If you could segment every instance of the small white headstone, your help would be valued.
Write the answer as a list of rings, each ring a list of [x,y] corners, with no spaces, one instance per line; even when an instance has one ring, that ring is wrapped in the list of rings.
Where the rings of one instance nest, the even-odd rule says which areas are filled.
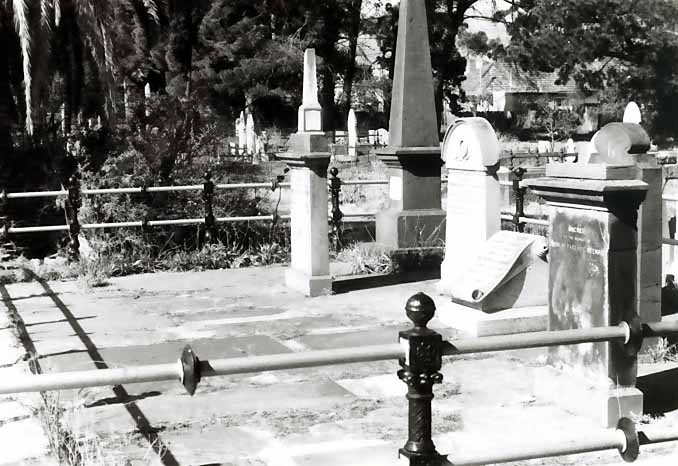
[[[640,109],[635,102],[631,101],[626,107],[623,117],[623,123],[631,123],[640,124],[642,120]]]
[[[245,149],[247,145],[246,121],[245,117],[244,112],[241,112],[239,117],[236,122],[237,128],[236,133],[238,137],[238,146],[241,151]]]
[[[576,153],[577,153],[577,148],[573,139],[569,138],[566,143],[565,148],[565,152],[569,154]]]
[[[377,130],[380,145],[387,146],[389,143],[389,132],[385,128],[381,128]]]
[[[254,154],[256,147],[256,135],[254,129],[254,123],[253,116],[250,112],[247,116],[246,131],[246,136],[247,154]]]
[[[149,83],[146,83],[145,87],[144,88],[144,94],[147,99],[151,97],[151,88]]]

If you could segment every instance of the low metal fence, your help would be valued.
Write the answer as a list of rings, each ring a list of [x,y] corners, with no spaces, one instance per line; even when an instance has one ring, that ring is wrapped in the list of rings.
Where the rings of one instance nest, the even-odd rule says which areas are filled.
[[[641,323],[637,318],[614,326],[470,338],[445,341],[440,333],[426,327],[435,314],[435,304],[429,296],[419,293],[409,299],[405,307],[407,315],[415,327],[399,332],[398,343],[286,354],[258,356],[201,361],[189,345],[185,347],[178,362],[174,363],[121,368],[22,376],[0,382],[0,394],[7,394],[173,380],[179,380],[190,395],[194,395],[201,379],[207,377],[397,359],[401,368],[396,374],[408,386],[408,440],[398,452],[408,458],[411,466],[434,465],[480,465],[607,450],[618,450],[624,460],[631,462],[639,456],[639,446],[678,440],[678,432],[651,430],[637,432],[634,423],[623,417],[614,429],[602,429],[598,433],[555,439],[547,442],[525,443],[494,451],[490,449],[481,455],[465,455],[463,451],[444,455],[438,453],[432,439],[432,410],[433,386],[442,382],[443,376],[440,372],[444,356],[599,342],[608,342],[622,346],[623,351],[632,358],[637,354],[645,337],[669,336],[678,334],[678,322]]]
[[[10,235],[64,231],[69,233],[68,253],[71,258],[78,258],[80,246],[78,236],[82,230],[97,230],[121,228],[146,228],[164,226],[205,225],[206,240],[215,239],[217,232],[217,224],[230,222],[275,221],[279,219],[289,219],[289,215],[271,215],[228,217],[218,217],[214,216],[213,201],[215,192],[221,190],[250,189],[269,189],[273,191],[290,187],[290,183],[286,183],[282,174],[269,183],[251,183],[215,184],[212,180],[212,174],[208,172],[204,177],[204,183],[200,185],[152,186],[122,188],[82,189],[79,175],[73,175],[69,180],[67,189],[56,191],[22,192],[9,193],[3,190],[0,194],[0,220],[2,224],[0,234],[4,238]],[[145,219],[137,221],[106,223],[91,223],[81,224],[78,217],[79,211],[82,206],[82,196],[87,195],[124,194],[144,194],[178,192],[188,191],[202,191],[204,217],[200,218],[166,219]],[[11,220],[6,214],[7,201],[17,199],[48,198],[61,198],[65,198],[66,225],[59,225],[16,227],[12,225]]]

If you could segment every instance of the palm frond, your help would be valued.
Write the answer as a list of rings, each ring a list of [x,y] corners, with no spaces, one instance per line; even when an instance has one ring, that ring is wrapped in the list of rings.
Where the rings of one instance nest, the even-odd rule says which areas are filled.
[[[54,16],[54,21],[56,26],[58,27],[60,23],[61,19],[61,1],[59,0],[53,0]]]
[[[31,64],[31,38],[29,24],[29,14],[27,0],[13,0],[13,9],[15,24],[19,38],[23,64],[24,86],[26,113],[26,119],[25,123],[26,129],[29,134],[33,134],[32,107],[32,87]]]

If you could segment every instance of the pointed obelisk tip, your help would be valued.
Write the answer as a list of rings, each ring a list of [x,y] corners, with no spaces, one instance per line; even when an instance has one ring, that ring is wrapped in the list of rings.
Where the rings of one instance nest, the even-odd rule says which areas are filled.
[[[432,72],[425,2],[414,0],[401,0],[395,67],[390,120],[390,147],[439,147],[439,136],[434,96]]]
[[[303,132],[322,131],[322,110],[318,98],[318,90],[315,49],[310,48],[305,50],[304,59],[303,93],[302,104],[299,108],[298,117],[298,131]]]

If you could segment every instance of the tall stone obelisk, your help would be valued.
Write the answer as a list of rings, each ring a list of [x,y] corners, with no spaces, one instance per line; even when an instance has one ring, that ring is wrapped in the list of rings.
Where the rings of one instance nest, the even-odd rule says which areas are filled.
[[[391,108],[389,146],[377,151],[377,156],[387,165],[389,181],[389,208],[377,216],[377,242],[396,249],[439,245],[445,237],[445,214],[441,209],[441,193],[440,180],[442,161],[435,106],[427,20],[424,2],[415,0],[401,0]]]
[[[322,111],[318,101],[318,92],[315,53],[314,49],[307,49],[304,58],[304,79],[302,104],[299,109],[298,132],[290,136],[289,143],[289,151],[278,155],[279,159],[286,161],[291,168],[291,265],[285,274],[286,285],[311,297],[330,293],[332,282],[329,271],[328,210],[327,170],[330,157],[328,141],[322,130]]]

